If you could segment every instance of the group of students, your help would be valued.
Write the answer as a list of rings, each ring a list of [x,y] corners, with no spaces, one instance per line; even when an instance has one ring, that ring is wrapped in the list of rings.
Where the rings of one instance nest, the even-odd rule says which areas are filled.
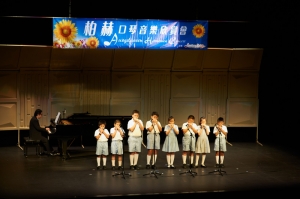
[[[205,161],[207,153],[210,153],[210,146],[208,136],[210,133],[210,128],[206,123],[206,119],[203,117],[200,118],[199,125],[195,124],[195,118],[193,115],[189,115],[186,122],[182,124],[182,130],[183,134],[182,141],[182,154],[183,168],[187,168],[187,159],[189,155],[189,163],[192,168],[197,168],[201,153],[201,163],[199,167],[206,168]],[[123,156],[123,139],[125,135],[125,131],[121,126],[121,120],[115,120],[114,125],[109,131],[105,128],[106,122],[104,121],[99,121],[99,128],[95,131],[94,135],[97,141],[96,151],[97,159],[97,169],[106,169],[107,156],[109,155],[108,142],[109,137],[111,136],[111,147],[110,151],[112,155],[111,158],[112,170],[123,168],[122,162]],[[139,119],[139,110],[133,110],[132,115],[132,119],[128,121],[127,127],[128,133],[128,146],[130,165],[130,169],[139,169],[138,164],[139,155],[143,141],[142,134],[143,136],[144,126],[142,120]],[[147,138],[147,150],[146,169],[155,169],[155,165],[157,158],[158,150],[160,150],[160,134],[163,129],[158,119],[160,115],[156,112],[152,112],[150,120],[146,122]],[[161,150],[166,153],[167,167],[173,169],[175,168],[174,164],[175,152],[179,152],[179,147],[177,137],[179,133],[179,127],[175,123],[175,118],[171,115],[168,119],[168,124],[163,128],[166,135],[164,143]],[[224,167],[224,152],[226,152],[226,137],[228,132],[227,128],[224,124],[224,119],[219,117],[213,131],[216,138],[215,140],[214,147],[216,162],[216,167]],[[118,158],[118,167],[116,167],[116,155]],[[101,168],[101,158],[103,166]],[[195,138],[197,134],[199,138]]]

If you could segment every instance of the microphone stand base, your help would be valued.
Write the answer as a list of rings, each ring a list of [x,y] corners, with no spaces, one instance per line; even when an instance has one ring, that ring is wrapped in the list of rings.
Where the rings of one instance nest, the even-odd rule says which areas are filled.
[[[157,178],[158,178],[157,175],[163,175],[157,171],[153,170],[151,171],[149,171],[151,172],[143,175],[144,176],[148,175],[152,175],[152,174]]]
[[[115,172],[116,173],[112,175],[113,177],[118,175],[122,175],[122,176],[125,180],[125,176],[131,176],[131,174],[129,173],[125,173],[124,169],[123,171],[119,173]]]
[[[188,171],[180,173],[181,174],[179,175],[188,173],[191,174],[194,178],[196,174],[197,176],[197,172],[193,172],[190,168]]]

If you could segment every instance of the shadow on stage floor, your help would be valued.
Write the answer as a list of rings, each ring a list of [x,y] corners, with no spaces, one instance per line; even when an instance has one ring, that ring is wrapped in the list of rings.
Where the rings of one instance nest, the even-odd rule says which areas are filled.
[[[194,168],[190,169],[197,174],[193,176],[189,173],[189,169],[181,169],[182,163],[181,151],[175,154],[175,163],[176,169],[167,169],[165,153],[160,150],[158,154],[156,171],[160,174],[156,176],[146,169],[146,149],[143,148],[138,160],[140,170],[129,170],[129,154],[125,145],[125,166],[124,173],[132,176],[114,175],[116,172],[123,172],[118,170],[112,171],[110,157],[108,155],[107,170],[96,170],[95,146],[87,146],[83,148],[75,146],[69,148],[70,159],[62,160],[61,156],[35,156],[35,148],[29,148],[29,156],[25,158],[21,149],[16,146],[0,147],[0,154],[0,198],[82,198],[140,196],[146,197],[165,196],[185,196],[189,197],[201,195],[205,197],[230,196],[259,196],[263,194],[277,194],[286,192],[290,193],[296,191],[300,184],[299,164],[300,160],[296,155],[269,145],[260,145],[256,143],[231,143],[232,146],[228,145],[224,161],[225,167],[218,171],[215,167],[215,158],[211,142],[211,153],[207,154],[206,161],[207,168]]]

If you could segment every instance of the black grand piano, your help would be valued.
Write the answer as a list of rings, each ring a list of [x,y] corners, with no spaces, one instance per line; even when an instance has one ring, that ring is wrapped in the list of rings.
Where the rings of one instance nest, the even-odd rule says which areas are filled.
[[[56,139],[60,142],[58,148],[63,160],[70,158],[68,151],[67,153],[68,148],[71,144],[70,143],[68,147],[68,142],[72,142],[76,139],[81,139],[81,147],[85,148],[82,143],[82,138],[87,135],[93,137],[95,131],[98,127],[98,123],[101,119],[106,121],[106,129],[109,131],[114,125],[114,120],[120,120],[122,125],[124,129],[127,129],[127,124],[130,119],[132,119],[132,116],[111,116],[93,115],[87,112],[88,113],[75,113],[71,115],[66,118],[59,118],[59,114],[55,120],[51,119],[50,123],[51,134],[49,134],[49,139]]]

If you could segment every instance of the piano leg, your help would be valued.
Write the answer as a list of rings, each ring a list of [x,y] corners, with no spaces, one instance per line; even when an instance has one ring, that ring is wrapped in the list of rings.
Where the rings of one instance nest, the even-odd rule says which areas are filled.
[[[69,138],[63,138],[61,139],[62,145],[62,159],[64,160],[70,157],[70,156],[67,151],[68,146],[67,142],[68,143]]]

